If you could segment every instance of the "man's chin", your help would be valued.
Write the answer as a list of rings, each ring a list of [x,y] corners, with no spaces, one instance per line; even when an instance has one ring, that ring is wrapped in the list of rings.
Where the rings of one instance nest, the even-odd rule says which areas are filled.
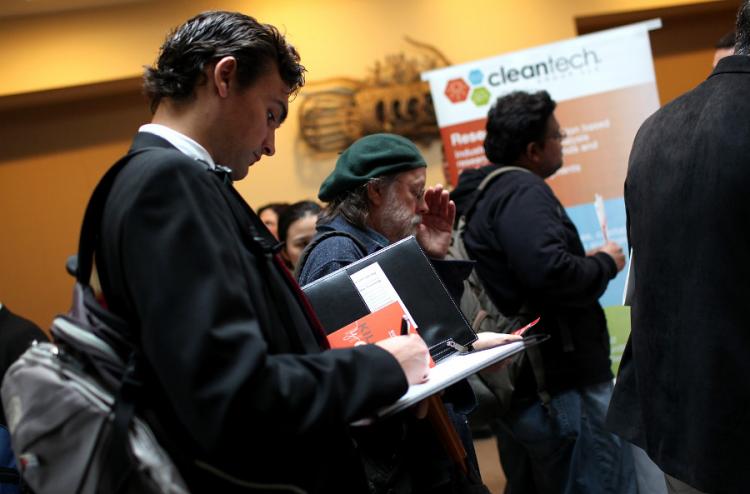
[[[232,168],[231,176],[233,181],[238,181],[243,179],[248,175],[249,168],[253,164],[248,164],[250,165]]]

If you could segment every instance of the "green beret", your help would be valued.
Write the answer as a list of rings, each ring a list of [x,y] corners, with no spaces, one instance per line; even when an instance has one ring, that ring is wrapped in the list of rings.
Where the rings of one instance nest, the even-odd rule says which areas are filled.
[[[320,188],[318,196],[321,201],[329,202],[341,194],[350,191],[376,177],[428,166],[417,147],[408,139],[397,135],[380,133],[366,136],[356,141],[340,155],[333,171],[324,181]]]

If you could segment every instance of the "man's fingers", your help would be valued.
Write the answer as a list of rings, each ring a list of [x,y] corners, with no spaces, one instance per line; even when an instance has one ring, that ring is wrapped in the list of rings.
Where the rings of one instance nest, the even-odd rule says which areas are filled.
[[[522,336],[502,333],[490,332],[482,332],[477,335],[478,339],[472,344],[475,350],[482,350],[522,340]]]

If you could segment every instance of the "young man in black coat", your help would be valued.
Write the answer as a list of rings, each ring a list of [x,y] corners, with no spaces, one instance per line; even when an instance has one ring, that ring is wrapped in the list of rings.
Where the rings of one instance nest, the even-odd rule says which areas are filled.
[[[629,242],[633,248],[634,288],[632,303],[632,332],[624,354],[608,416],[608,425],[617,433],[642,447],[665,473],[670,492],[748,493],[747,469],[750,439],[750,363],[750,329],[747,316],[750,243],[748,193],[750,186],[750,104],[747,95],[750,90],[750,3],[741,6],[737,21],[736,55],[723,57],[705,82],[657,111],[641,127],[633,145],[625,187]]]
[[[625,264],[621,247],[611,242],[591,252],[585,252],[575,227],[551,189],[544,181],[562,166],[562,132],[554,115],[555,103],[544,90],[537,93],[514,92],[498,99],[488,115],[485,151],[492,164],[481,172],[488,173],[502,166],[516,167],[497,177],[485,191],[468,223],[464,238],[467,251],[477,262],[477,272],[493,302],[507,317],[522,314],[542,315],[538,330],[550,335],[550,340],[540,345],[545,390],[552,398],[544,406],[528,359],[517,381],[510,410],[496,424],[500,454],[512,494],[535,493],[613,493],[622,494],[635,492],[632,454],[617,437],[603,430],[603,424],[612,388],[609,337],[604,313],[598,301],[610,281]]]
[[[232,492],[284,490],[290,492],[360,492],[367,488],[348,430],[348,424],[399,398],[409,384],[425,380],[427,353],[423,340],[411,335],[353,349],[322,351],[326,345],[297,287],[278,256],[275,239],[230,183],[245,177],[251,164],[274,152],[275,132],[287,116],[289,98],[304,82],[297,52],[275,28],[240,13],[208,12],[190,19],[167,37],[155,66],[145,70],[145,87],[154,111],[153,122],[138,129],[129,160],[117,178],[105,207],[96,261],[107,306],[129,323],[129,336],[145,354],[145,389],[140,401],[158,436],[174,459],[192,492]]]

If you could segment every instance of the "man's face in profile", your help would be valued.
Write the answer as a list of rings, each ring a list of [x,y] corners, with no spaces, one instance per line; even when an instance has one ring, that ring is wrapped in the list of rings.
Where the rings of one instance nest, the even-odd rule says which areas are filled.
[[[565,137],[559,123],[553,114],[549,118],[547,122],[545,137],[541,151],[541,160],[539,166],[539,172],[542,178],[547,178],[554,174],[559,169],[562,167],[563,162],[562,141]]]
[[[384,196],[385,200],[382,206],[383,230],[382,234],[392,242],[405,238],[410,235],[415,235],[418,227],[421,222],[421,215],[428,211],[424,198],[426,178],[426,168],[419,168],[398,174],[393,182],[389,184]]]
[[[277,69],[273,66],[248,87],[239,89],[233,92],[225,107],[224,120],[226,122],[224,144],[225,153],[220,163],[232,169],[233,180],[240,180],[246,176],[249,166],[260,160],[263,155],[272,156],[275,152],[275,132],[286,118],[288,109],[289,88],[281,78]]]

